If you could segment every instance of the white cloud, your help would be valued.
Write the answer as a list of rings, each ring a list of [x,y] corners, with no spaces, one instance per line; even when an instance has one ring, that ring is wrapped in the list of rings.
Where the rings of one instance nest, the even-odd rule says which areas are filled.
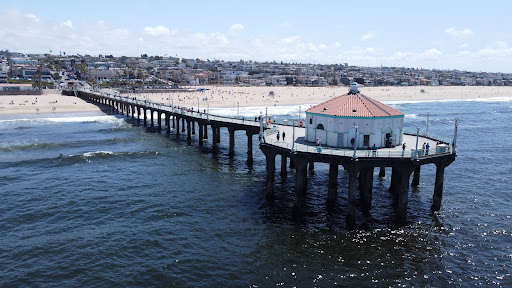
[[[447,29],[444,32],[451,36],[457,39],[466,39],[472,37],[474,34],[472,30],[467,28],[460,30],[455,29],[457,28],[451,27]]]
[[[469,47],[469,44],[467,43],[463,43],[463,44],[458,47],[462,49]]]
[[[377,35],[376,32],[372,31],[369,31],[369,32],[361,36],[360,40],[362,41],[366,41],[374,39]]]
[[[437,58],[443,54],[438,50],[439,49],[433,48],[424,52],[419,56],[421,56],[425,58]]]
[[[289,36],[291,37],[284,38],[280,41],[285,44],[289,44],[297,42],[297,41],[301,39],[300,38],[299,36]]]
[[[497,49],[504,49],[508,48],[508,46],[506,42],[504,41],[498,40],[497,42],[496,40],[496,45]]]
[[[170,29],[164,26],[158,26],[152,27],[148,26],[144,28],[144,32],[152,36],[166,36],[170,34]]]
[[[33,14],[29,13],[30,14],[25,14],[26,18],[27,18],[35,22],[40,22],[40,18]]]
[[[229,31],[233,33],[239,32],[243,30],[244,30],[244,26],[241,24],[234,24],[230,27]]]
[[[62,25],[70,28],[73,28],[72,21],[68,19],[67,21],[66,19],[66,21],[62,23]]]

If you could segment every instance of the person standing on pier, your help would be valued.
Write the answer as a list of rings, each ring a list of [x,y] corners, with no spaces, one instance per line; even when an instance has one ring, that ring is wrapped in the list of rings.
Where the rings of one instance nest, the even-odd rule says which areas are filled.
[[[276,138],[277,136],[277,141],[281,140],[280,139],[280,134],[278,130],[277,134]]]
[[[425,155],[428,155],[429,154],[429,150],[430,146],[428,142],[425,147]]]
[[[402,146],[402,157],[404,157],[406,145],[405,141]]]
[[[283,131],[282,136],[283,141],[285,141],[285,131]]]
[[[376,157],[377,148],[375,144],[372,146],[372,156],[375,157]]]

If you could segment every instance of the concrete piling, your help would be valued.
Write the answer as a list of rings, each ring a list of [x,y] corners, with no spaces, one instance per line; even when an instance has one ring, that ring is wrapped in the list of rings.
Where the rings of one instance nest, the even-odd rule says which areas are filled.
[[[329,172],[328,194],[327,199],[327,207],[330,208],[334,208],[336,204],[337,196],[338,175],[339,171],[339,165],[336,163],[330,163]]]

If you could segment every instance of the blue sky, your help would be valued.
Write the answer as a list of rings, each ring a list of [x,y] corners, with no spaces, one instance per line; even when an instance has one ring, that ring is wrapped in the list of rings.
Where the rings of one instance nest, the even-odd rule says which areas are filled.
[[[15,3],[4,3],[0,8],[0,48],[29,53],[43,53],[64,51],[68,54],[106,54],[134,56],[142,54],[206,59],[276,61],[311,63],[346,63],[363,66],[391,66],[497,72],[512,72],[512,26],[511,21],[512,1],[223,1],[19,1]]]

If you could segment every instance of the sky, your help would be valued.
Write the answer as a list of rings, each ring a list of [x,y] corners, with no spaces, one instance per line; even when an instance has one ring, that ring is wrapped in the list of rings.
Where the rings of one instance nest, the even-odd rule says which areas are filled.
[[[77,1],[27,0],[0,4],[0,49],[26,53],[54,53],[126,56],[152,55],[237,61],[244,60],[323,64],[347,63],[351,65],[376,67],[382,66],[512,73],[512,1],[391,1],[299,1],[284,1],[233,1],[229,0],[213,1],[134,1],[98,0]]]

